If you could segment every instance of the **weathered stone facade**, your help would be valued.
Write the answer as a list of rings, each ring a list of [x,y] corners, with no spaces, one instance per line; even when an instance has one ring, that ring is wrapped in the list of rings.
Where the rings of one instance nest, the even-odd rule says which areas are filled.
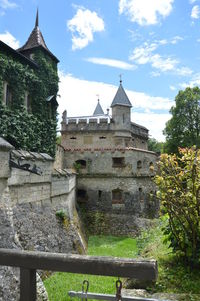
[[[99,102],[92,116],[78,117],[67,117],[66,110],[63,114],[63,120],[61,124],[61,145],[57,149],[57,164],[65,168],[75,168],[78,174],[77,179],[77,206],[80,210],[90,232],[97,232],[117,234],[133,235],[138,234],[139,230],[149,223],[149,219],[156,217],[158,212],[159,205],[156,199],[155,186],[151,178],[155,175],[157,156],[155,153],[147,150],[148,130],[144,127],[131,122],[131,104],[120,82],[119,88],[111,105],[112,111],[112,117],[108,113],[104,114]]]
[[[0,178],[0,248],[18,248],[28,250],[32,250],[71,253],[84,252],[85,247],[79,232],[79,221],[75,205],[75,193],[76,175],[68,170],[54,169],[52,158],[45,154],[40,154],[23,151],[19,151],[13,150],[12,146],[0,137],[0,161],[1,165]],[[16,269],[4,267],[0,267],[0,300],[19,300],[18,295],[19,273]],[[55,213],[60,210],[63,211],[65,215],[64,223]],[[41,296],[41,300],[48,300]],[[34,171],[39,174],[33,173]]]

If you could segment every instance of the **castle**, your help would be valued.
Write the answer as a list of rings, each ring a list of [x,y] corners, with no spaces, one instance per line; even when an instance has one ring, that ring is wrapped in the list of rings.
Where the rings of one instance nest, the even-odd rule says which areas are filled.
[[[103,232],[118,234],[133,234],[137,232],[138,224],[135,220],[145,218],[146,219],[155,217],[158,211],[158,205],[155,195],[155,187],[151,179],[155,174],[157,155],[153,152],[147,150],[148,130],[144,127],[135,123],[131,122],[131,109],[132,105],[122,85],[122,80],[120,80],[120,84],[115,96],[111,104],[112,114],[104,113],[99,100],[92,116],[68,117],[66,110],[63,114],[63,119],[61,125],[61,146],[58,150],[58,154],[60,158],[62,167],[67,168],[75,168],[77,171],[77,199],[78,209],[83,209],[87,225],[86,227],[97,233],[101,225],[95,225],[95,217],[100,214],[105,226]],[[117,223],[121,225],[120,230]]]

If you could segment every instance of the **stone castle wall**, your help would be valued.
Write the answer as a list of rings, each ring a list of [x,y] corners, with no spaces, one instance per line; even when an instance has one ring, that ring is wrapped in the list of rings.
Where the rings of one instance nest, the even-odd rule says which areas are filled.
[[[0,165],[1,163],[0,175],[0,248],[17,248],[29,250],[33,250],[70,253],[84,252],[84,244],[79,232],[79,221],[75,205],[75,192],[76,178],[75,174],[67,170],[57,169],[53,169],[53,162],[52,158],[45,154],[39,154],[22,151],[13,150],[10,145],[0,138]],[[19,288],[18,289],[19,275],[16,269],[4,267],[0,267],[0,283],[0,300],[7,300],[11,301],[18,300]],[[63,222],[55,213],[61,210],[65,213],[65,221]],[[37,171],[38,175],[29,171]],[[21,168],[27,168],[27,170],[18,169]]]

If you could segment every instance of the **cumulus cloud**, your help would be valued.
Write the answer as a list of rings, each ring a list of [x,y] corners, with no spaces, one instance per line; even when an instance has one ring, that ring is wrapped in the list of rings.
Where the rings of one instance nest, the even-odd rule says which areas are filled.
[[[159,54],[155,53],[152,53],[159,47],[158,43],[153,43],[149,44],[145,41],[144,45],[135,48],[131,56],[130,55],[130,60],[133,61],[138,64],[145,64],[149,63],[154,68],[160,70],[158,71],[164,72],[174,70],[178,63],[178,61],[169,57],[163,57]]]
[[[0,40],[2,41],[11,47],[15,49],[19,48],[20,47],[20,43],[12,34],[7,31],[4,33],[0,34]]]
[[[140,25],[153,25],[158,23],[161,16],[163,18],[167,16],[171,13],[174,0],[124,0],[120,0],[119,3],[119,13],[127,15],[132,22],[136,22]]]
[[[179,86],[183,89],[187,88],[185,87],[190,87],[192,88],[196,86],[200,86],[200,73],[195,73],[192,77],[190,81],[181,83],[180,84]]]
[[[93,41],[95,32],[100,32],[105,30],[105,27],[103,19],[99,17],[95,11],[91,11],[82,7],[79,7],[75,15],[72,19],[67,22],[67,26],[70,31],[71,31],[72,35],[72,50],[81,49],[85,47],[89,44],[89,43]]]
[[[99,94],[100,102],[105,113],[110,106],[118,88],[118,86],[111,85],[101,82],[89,81],[80,79],[68,74],[63,74],[61,71],[59,75],[60,76],[59,93],[61,96],[59,100],[59,107],[58,109],[60,117],[64,110],[67,110],[67,115],[71,117],[74,116],[85,116],[92,115],[97,103],[97,99],[96,95]],[[165,121],[167,118],[166,116],[173,103],[170,99],[161,97],[154,97],[141,92],[137,92],[130,90],[126,90],[127,95],[132,103],[133,107],[132,121],[145,126],[150,129],[150,134],[157,139],[161,140],[163,130]],[[133,111],[141,111],[138,113]]]
[[[96,64],[103,65],[120,69],[129,70],[133,70],[137,68],[135,65],[119,60],[104,58],[98,58],[92,57],[94,58],[89,58],[85,59],[85,60],[94,64]]]
[[[14,2],[12,2],[8,0],[0,0],[0,7],[3,9],[9,9],[16,8],[18,5]]]
[[[195,19],[199,19],[200,15],[200,9],[199,5],[195,5],[192,9],[191,14],[191,18]]]
[[[168,41],[163,39],[164,40],[155,41],[151,43],[146,42],[142,45],[138,47],[135,48],[129,58],[130,60],[139,65],[150,64],[152,68],[156,69],[158,71],[150,73],[153,76],[159,76],[161,71],[162,72],[169,72],[169,71],[181,76],[187,76],[192,74],[193,72],[190,68],[186,67],[178,67],[179,63],[179,61],[175,58],[174,58],[167,56],[162,56],[158,53],[155,53],[159,46],[162,46],[168,44],[172,44],[176,43],[180,40],[182,40],[182,38],[178,36],[177,36],[172,39]]]

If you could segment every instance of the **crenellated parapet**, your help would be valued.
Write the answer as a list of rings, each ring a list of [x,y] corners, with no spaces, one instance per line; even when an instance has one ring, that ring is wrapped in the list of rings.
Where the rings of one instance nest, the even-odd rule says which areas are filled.
[[[85,116],[87,117],[68,118],[66,118],[66,122],[63,120],[61,124],[61,131],[91,131],[106,130],[110,130],[112,121],[110,117],[108,116],[103,117],[101,116],[97,117]]]

